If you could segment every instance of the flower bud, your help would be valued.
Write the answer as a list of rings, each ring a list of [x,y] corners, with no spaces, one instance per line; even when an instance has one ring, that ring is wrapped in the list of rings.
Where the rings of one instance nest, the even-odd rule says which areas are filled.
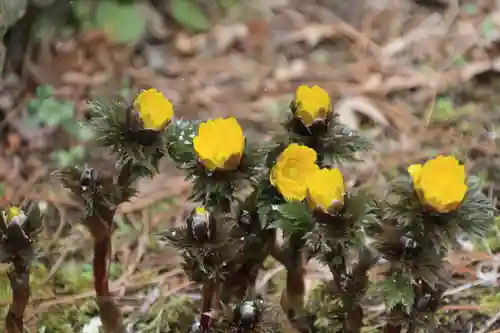
[[[82,172],[80,178],[80,184],[82,191],[86,191],[94,187],[97,177],[97,172],[92,168],[86,166]]]
[[[189,233],[194,240],[200,242],[206,242],[212,240],[215,235],[216,229],[216,225],[215,220],[212,215],[209,211],[202,207],[196,207],[191,213],[187,219],[187,226]]]
[[[319,169],[312,173],[307,180],[307,194],[306,199],[311,209],[316,209],[326,213],[334,214],[339,212],[342,208],[344,204],[345,190],[344,179],[339,169],[325,169]]]
[[[258,214],[245,209],[243,209],[240,213],[237,222],[240,228],[244,230],[246,232],[250,232],[255,229],[260,228],[260,223]]]
[[[258,322],[261,311],[260,306],[257,301],[244,301],[236,308],[234,318],[236,324],[240,332],[246,332],[254,328]]]
[[[189,333],[201,333],[202,331],[201,325],[199,320],[197,319],[196,318],[192,325],[189,331]]]
[[[322,127],[325,122],[331,118],[332,110],[330,98],[327,92],[317,85],[310,87],[306,85],[302,85],[297,88],[296,95],[292,110],[305,126],[310,127],[314,125]]]
[[[424,165],[418,164],[411,165],[408,170],[413,182],[413,186],[421,202],[427,207],[439,213],[448,213],[457,209],[465,198],[468,189],[466,175],[464,166],[459,164],[459,161],[454,156],[437,156],[436,158],[428,160]]]
[[[228,118],[220,118],[203,122],[199,125],[198,132],[193,141],[194,150],[201,164],[209,171],[222,170],[228,171],[237,169],[240,165],[244,153],[245,145],[245,137],[242,128],[233,116]]]

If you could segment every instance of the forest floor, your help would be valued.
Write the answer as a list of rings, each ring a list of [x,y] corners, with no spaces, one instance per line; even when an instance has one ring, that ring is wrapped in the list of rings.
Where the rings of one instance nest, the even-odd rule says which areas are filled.
[[[97,314],[91,299],[90,235],[76,221],[80,209],[68,194],[49,176],[56,168],[75,163],[89,163],[104,168],[113,166],[107,153],[93,147],[91,136],[76,125],[87,116],[89,100],[118,94],[130,100],[140,88],[156,87],[174,102],[176,115],[191,119],[234,114],[245,127],[258,132],[264,138],[279,125],[278,121],[300,83],[318,84],[331,94],[341,121],[369,137],[375,145],[375,150],[345,169],[349,181],[373,186],[384,184],[386,177],[400,173],[409,164],[439,153],[453,153],[464,159],[468,168],[486,181],[490,192],[495,197],[500,194],[500,152],[497,145],[500,123],[500,9],[494,0],[459,1],[455,0],[370,0],[335,1],[261,0],[238,2],[223,11],[203,6],[200,19],[194,13],[183,25],[201,32],[192,33],[185,27],[173,23],[165,1],[153,1],[140,4],[144,27],[135,27],[114,39],[136,37],[133,42],[118,43],[109,36],[117,33],[115,23],[82,22],[82,9],[96,5],[90,0],[78,0],[80,10],[68,20],[67,7],[52,6],[49,12],[38,13],[36,33],[20,48],[19,39],[5,38],[7,67],[0,84],[0,195],[9,200],[34,199],[46,201],[52,216],[42,236],[39,258],[34,267],[33,306],[29,309],[28,320],[34,333],[37,319],[38,332],[63,333],[80,331]],[[118,209],[112,266],[112,287],[125,313],[139,313],[137,329],[142,333],[168,331],[170,327],[158,326],[177,321],[182,314],[171,310],[189,305],[198,295],[179,267],[180,258],[170,250],[158,249],[151,232],[171,227],[184,207],[189,187],[181,172],[165,161],[157,178],[139,182],[139,195]],[[495,254],[500,244],[500,232],[496,225],[491,235],[480,244],[467,244],[463,250],[450,253],[448,260],[457,275],[445,306],[441,309],[443,324],[436,332],[500,332],[500,289],[496,280],[482,271],[485,267],[497,273],[500,260]],[[283,270],[270,260],[260,282],[272,290],[283,283]],[[9,292],[5,280],[0,280],[0,306],[8,305]],[[67,27],[79,19],[78,29]],[[374,306],[371,318],[377,318],[378,310]],[[313,284],[317,275],[312,274],[308,281]],[[47,23],[47,17],[58,22]],[[318,270],[312,262],[311,271]]]

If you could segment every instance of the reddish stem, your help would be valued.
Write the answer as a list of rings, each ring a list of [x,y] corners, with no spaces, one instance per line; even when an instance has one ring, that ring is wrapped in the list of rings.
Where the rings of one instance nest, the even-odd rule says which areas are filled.
[[[402,326],[400,325],[395,325],[388,323],[384,326],[383,333],[401,333],[402,329]]]
[[[111,248],[112,244],[111,237],[111,228],[115,212],[115,209],[111,209],[101,206],[97,215],[87,218],[86,225],[94,240],[94,251],[93,264],[94,286],[96,294],[96,299],[105,333],[124,333],[125,329],[120,311],[112,299],[109,287],[108,265],[111,254]],[[122,187],[126,185],[130,179],[131,165],[126,164],[122,169],[118,178],[118,185]]]
[[[114,211],[106,211],[99,216],[95,216],[90,218],[86,221],[86,225],[94,240],[93,274],[94,280],[94,286],[96,294],[96,301],[98,306],[102,324],[106,333],[121,333],[125,332],[120,311],[114,302],[109,287],[108,265],[111,252],[111,236],[110,227]]]
[[[108,265],[111,252],[111,236],[109,235],[100,239],[94,238],[94,245],[93,269],[94,279],[94,286],[96,293],[96,299],[101,319],[105,332],[110,333],[122,333],[126,331],[122,322],[122,317],[120,311],[114,302],[109,287]]]
[[[201,312],[200,325],[203,332],[207,332],[209,328],[211,321],[210,311],[212,310],[213,299],[216,291],[216,287],[215,283],[211,282],[206,282],[202,288],[202,297]]]
[[[111,251],[111,240],[109,236],[104,239],[99,241],[96,240],[94,246],[93,268],[94,278],[94,285],[97,297],[106,297],[110,296],[109,286],[108,279],[108,259],[110,255]]]
[[[24,331],[23,319],[25,310],[27,306],[30,297],[29,274],[29,270],[23,266],[21,267],[15,267],[15,270],[9,274],[10,283],[13,294],[13,299],[5,320],[5,327],[6,333],[23,333]]]

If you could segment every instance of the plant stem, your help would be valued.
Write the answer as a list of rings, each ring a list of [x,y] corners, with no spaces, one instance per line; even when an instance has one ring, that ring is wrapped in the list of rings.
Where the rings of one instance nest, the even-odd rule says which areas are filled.
[[[355,304],[357,305],[353,305],[351,309],[347,312],[345,321],[344,322],[344,332],[347,333],[357,333],[361,332],[361,330],[363,322],[363,318],[364,314],[362,308],[359,304]]]
[[[244,262],[236,272],[228,277],[223,283],[221,289],[221,295],[220,299],[223,303],[228,304],[235,299],[241,301],[246,296],[248,289],[255,285],[259,271],[262,267],[266,258],[269,256],[275,246],[275,230],[271,229],[263,231],[258,235],[261,241],[249,247],[246,253],[251,253],[250,257]]]
[[[110,294],[108,282],[107,262],[108,262],[107,258],[109,257],[111,249],[111,239],[107,237],[100,241],[95,240],[94,247],[93,267],[94,277],[94,285],[97,296],[109,296]]]
[[[24,313],[30,297],[30,287],[29,283],[30,267],[21,263],[16,263],[15,261],[13,270],[8,275],[13,295],[13,299],[8,311],[5,321],[5,327],[6,333],[24,333],[24,328],[23,321]]]
[[[388,323],[384,326],[383,333],[401,333],[402,329],[402,326],[400,325],[395,325]]]
[[[345,314],[345,319],[343,325],[343,332],[348,333],[360,333],[363,325],[363,321],[364,313],[359,301],[366,291],[368,281],[367,270],[375,263],[375,258],[368,249],[360,251],[358,263],[353,267],[351,277],[347,273],[347,265],[345,260],[344,251],[340,244],[333,251],[329,268],[334,278],[333,280],[335,291],[342,297]]]
[[[216,283],[211,281],[203,283],[202,291],[201,312],[200,325],[203,332],[207,332],[211,323],[211,318],[210,313],[212,309],[213,301],[216,291]]]
[[[102,323],[106,332],[119,333],[125,332],[120,311],[114,302],[109,289],[108,270],[108,259],[111,253],[111,238],[108,237],[99,242],[95,240],[94,249],[93,267],[94,277],[94,285],[96,293],[96,299]]]
[[[287,271],[286,285],[282,295],[281,305],[289,318],[294,320],[297,310],[303,308],[305,289],[305,269],[307,262],[307,254],[304,245],[303,234],[297,234],[290,237],[288,249],[288,265],[286,265]]]
[[[109,277],[108,270],[111,253],[111,248],[112,244],[111,237],[111,229],[116,207],[106,207],[100,204],[97,216],[92,216],[88,217],[85,224],[94,239],[94,245],[93,268],[94,286],[96,294],[96,299],[102,324],[106,333],[125,333],[125,328],[121,314],[117,306],[113,300],[109,287]],[[117,180],[117,184],[119,188],[126,186],[130,181],[132,165],[127,164],[120,169],[120,174]]]

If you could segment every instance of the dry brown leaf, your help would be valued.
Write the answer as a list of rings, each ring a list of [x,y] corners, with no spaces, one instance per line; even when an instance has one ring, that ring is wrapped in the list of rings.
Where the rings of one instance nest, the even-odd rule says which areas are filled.
[[[177,51],[183,55],[192,55],[197,53],[203,49],[207,42],[207,36],[202,34],[191,36],[185,33],[177,33],[175,40],[175,47]]]
[[[211,33],[215,43],[216,50],[220,51],[225,50],[232,46],[236,42],[242,41],[244,39],[249,35],[249,30],[248,26],[242,23],[237,24],[227,25],[221,25],[217,26],[213,29]]]
[[[335,29],[333,25],[327,24],[313,24],[294,32],[285,37],[282,41],[283,44],[287,44],[300,42],[304,42],[310,47],[314,47],[320,42],[326,39],[331,38],[336,35]]]
[[[289,62],[288,62],[280,67],[276,68],[274,75],[275,79],[279,81],[288,81],[301,78],[307,71],[308,65],[307,67],[307,62],[301,59],[295,59]]]
[[[368,99],[361,96],[355,96],[353,97],[348,97],[340,99],[334,107],[335,111],[339,116],[339,120],[344,124],[355,130],[359,130],[359,118],[356,114],[356,112],[361,113],[376,123],[384,127],[388,126],[389,122],[383,112]]]

